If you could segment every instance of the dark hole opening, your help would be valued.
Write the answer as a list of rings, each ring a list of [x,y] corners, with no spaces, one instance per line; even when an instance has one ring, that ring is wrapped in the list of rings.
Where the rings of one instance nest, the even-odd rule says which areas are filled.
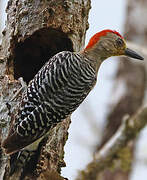
[[[17,79],[20,77],[23,77],[24,81],[28,83],[31,79],[32,80],[35,75],[42,66],[54,55],[59,52],[64,51],[73,51],[73,46],[72,42],[68,37],[66,34],[61,31],[49,28],[47,29],[42,29],[38,31],[35,32],[32,36],[28,38],[23,42],[17,44],[14,50],[15,54],[14,61],[14,78]]]

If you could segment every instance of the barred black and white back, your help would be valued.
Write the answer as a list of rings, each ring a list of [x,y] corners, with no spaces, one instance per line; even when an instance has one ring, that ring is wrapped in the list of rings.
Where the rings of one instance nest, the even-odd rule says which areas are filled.
[[[82,57],[78,54],[66,51],[59,53],[50,59],[41,69],[30,83],[24,96],[20,110],[16,119],[14,127],[10,131],[9,136],[4,141],[2,145],[5,149],[7,154],[12,154],[37,140],[43,136],[53,127],[59,122],[63,120],[73,112],[82,102],[86,97],[96,82],[96,72],[94,68],[90,65],[90,60]]]

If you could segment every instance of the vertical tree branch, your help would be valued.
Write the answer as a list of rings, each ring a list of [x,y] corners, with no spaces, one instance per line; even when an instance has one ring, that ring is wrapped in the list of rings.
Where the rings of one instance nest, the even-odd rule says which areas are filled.
[[[85,34],[88,27],[88,15],[90,7],[90,0],[77,0],[73,1],[69,0],[52,0],[48,1],[42,0],[35,1],[25,0],[9,0],[7,8],[7,21],[5,30],[3,32],[2,49],[0,53],[3,60],[0,67],[0,85],[1,109],[0,107],[1,131],[0,136],[2,141],[7,134],[9,127],[14,115],[17,111],[22,97],[23,92],[17,96],[13,102],[10,102],[10,99],[21,86],[21,82],[17,79],[21,77],[28,83],[47,60],[58,52],[65,50],[75,51],[79,51],[84,44]],[[42,147],[38,163],[35,170],[34,170],[39,178],[45,178],[48,172],[55,172],[55,174],[60,173],[61,167],[66,166],[63,160],[64,154],[63,148],[67,139],[68,134],[67,132],[70,122],[70,117],[57,125],[57,127],[52,130],[47,141]],[[9,165],[8,157],[1,151],[0,165],[0,179],[14,179],[16,180],[20,178],[20,172],[15,173],[11,178],[8,173]],[[29,172],[31,173],[24,178],[26,179],[37,179],[33,172]]]

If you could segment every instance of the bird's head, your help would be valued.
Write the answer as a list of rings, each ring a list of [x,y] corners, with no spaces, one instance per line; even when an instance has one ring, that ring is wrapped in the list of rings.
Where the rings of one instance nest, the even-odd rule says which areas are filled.
[[[90,40],[88,44],[84,50],[83,52],[86,54],[90,57],[95,59],[99,57],[100,60],[103,60],[109,57],[114,56],[122,56],[122,55],[130,57],[141,60],[143,60],[143,58],[134,51],[128,48],[127,47],[126,43],[124,39],[118,32],[110,30],[103,30],[103,31],[96,33]]]

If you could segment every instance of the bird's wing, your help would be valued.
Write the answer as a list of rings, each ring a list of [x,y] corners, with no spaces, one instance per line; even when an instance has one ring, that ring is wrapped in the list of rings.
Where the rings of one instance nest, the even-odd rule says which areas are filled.
[[[46,127],[39,129],[39,126],[38,129],[34,130],[34,132],[32,135],[32,130],[31,128],[29,132],[28,129],[29,127],[26,123],[26,127],[25,126],[21,127],[22,125],[22,123],[21,123],[17,125],[17,129],[12,131],[11,129],[11,134],[3,141],[2,146],[7,154],[12,154],[18,151],[23,148],[32,143],[44,135],[52,126],[53,129],[53,124],[51,124],[51,126]],[[44,103],[42,103],[42,104],[34,109],[26,118],[27,119],[31,120],[33,124],[33,120],[35,119],[30,119],[30,117],[35,118],[37,117],[31,115],[36,112],[37,112],[39,108],[45,108],[44,105]],[[47,115],[44,111],[44,114],[40,115],[40,117],[48,118],[46,117]],[[23,134],[24,133],[25,135],[27,131],[28,134],[26,136],[21,135],[20,132],[23,131],[24,130]],[[22,128],[27,128],[25,130]],[[23,122],[22,120],[21,122]],[[30,123],[29,121],[28,123]],[[24,120],[25,122],[25,119]]]
[[[54,75],[55,67],[62,68],[63,65],[64,67],[64,61],[71,58],[72,54],[71,52],[65,52],[65,55],[64,53],[55,55],[54,57],[50,59],[48,63],[45,64],[30,83],[27,89],[27,93],[25,94],[24,101],[22,101],[20,110],[18,116],[18,118],[16,118],[15,123],[11,128],[7,138],[2,142],[2,146],[7,154],[12,154],[32,143],[44,135],[51,127],[55,126],[56,123],[54,123],[51,114],[52,116],[52,110],[48,109],[44,102],[44,98],[46,98],[44,92],[43,90],[42,92],[42,87],[45,83],[49,83],[47,79],[46,81],[46,76],[50,76]],[[52,87],[52,84],[47,85]],[[65,85],[66,81],[65,83],[64,81],[64,87]]]

